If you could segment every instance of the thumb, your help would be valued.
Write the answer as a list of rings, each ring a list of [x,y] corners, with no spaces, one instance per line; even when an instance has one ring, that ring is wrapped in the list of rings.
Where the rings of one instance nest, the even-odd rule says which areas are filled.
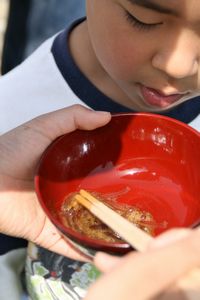
[[[33,177],[34,170],[41,155],[50,143],[58,137],[62,135],[73,131],[77,129],[91,130],[104,125],[110,121],[111,117],[110,113],[106,112],[96,112],[79,105],[75,105],[73,106],[42,115],[20,126],[1,136],[0,144],[1,160],[2,162],[0,171],[13,177],[29,179]],[[19,152],[21,155],[19,158]]]
[[[111,118],[111,114],[108,112],[98,111],[94,111],[80,105],[74,105],[69,107],[62,109],[49,113],[42,115],[34,119],[27,123],[30,127],[37,131],[39,131],[46,136],[48,135],[50,141],[52,141],[59,136],[73,131],[77,129],[92,130],[105,125],[109,122]]]

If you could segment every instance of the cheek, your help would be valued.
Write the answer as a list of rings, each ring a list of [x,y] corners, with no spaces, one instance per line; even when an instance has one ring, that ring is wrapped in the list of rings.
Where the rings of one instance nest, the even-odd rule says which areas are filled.
[[[102,42],[102,46],[97,49],[97,55],[99,60],[104,68],[112,77],[120,79],[127,79],[135,77],[140,69],[144,67],[148,63],[148,59],[146,54],[140,50],[140,47],[138,47],[138,44],[131,42],[130,39],[122,37],[121,39],[119,34],[115,40],[108,39],[108,40]]]
[[[149,59],[151,56],[148,45],[149,41],[148,37],[141,32],[138,31],[128,24],[119,5],[113,4],[114,2],[105,0],[101,0],[101,2],[93,0],[88,7],[88,16],[87,20],[90,37],[93,48],[98,61],[110,76],[116,79],[127,80],[133,79],[141,68],[145,68],[149,63]],[[104,6],[104,15],[101,14],[103,4]]]
[[[93,34],[93,45],[96,56],[98,60],[103,67],[111,77],[118,79],[128,80],[135,77],[140,69],[143,68],[149,64],[150,54],[148,50],[145,50],[149,48],[143,45],[147,43],[141,36],[133,31],[132,28],[128,30],[122,26],[117,26],[115,22],[114,24],[106,24],[99,26]]]

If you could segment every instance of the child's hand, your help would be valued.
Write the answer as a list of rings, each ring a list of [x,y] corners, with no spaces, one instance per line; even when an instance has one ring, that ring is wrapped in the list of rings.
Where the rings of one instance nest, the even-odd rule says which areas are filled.
[[[36,166],[41,155],[50,143],[59,136],[66,133],[71,132],[78,128],[87,130],[91,130],[104,125],[109,122],[111,117],[109,113],[102,113],[89,110],[79,105],[78,105],[41,116],[7,133],[0,137],[0,212],[0,231],[6,234],[24,238],[36,243],[50,250],[69,257],[77,259],[81,259],[80,255],[73,250],[63,239],[54,226],[44,213],[39,204],[34,191],[33,179]]]

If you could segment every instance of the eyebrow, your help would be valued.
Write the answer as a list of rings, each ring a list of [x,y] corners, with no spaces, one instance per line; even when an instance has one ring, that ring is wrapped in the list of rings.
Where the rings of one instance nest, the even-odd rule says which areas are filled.
[[[158,12],[162,14],[169,14],[176,15],[177,17],[178,13],[174,10],[166,7],[161,6],[163,5],[157,4],[155,3],[150,0],[126,0],[133,4],[135,4],[139,6],[147,8]]]

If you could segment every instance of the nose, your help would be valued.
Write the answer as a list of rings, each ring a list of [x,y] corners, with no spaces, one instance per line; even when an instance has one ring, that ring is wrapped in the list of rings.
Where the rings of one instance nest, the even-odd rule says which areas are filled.
[[[180,79],[192,76],[198,73],[199,65],[199,57],[200,51],[197,43],[194,37],[189,39],[188,35],[182,35],[178,34],[176,39],[166,41],[166,39],[159,49],[155,54],[152,59],[152,66],[166,73],[170,77]]]

